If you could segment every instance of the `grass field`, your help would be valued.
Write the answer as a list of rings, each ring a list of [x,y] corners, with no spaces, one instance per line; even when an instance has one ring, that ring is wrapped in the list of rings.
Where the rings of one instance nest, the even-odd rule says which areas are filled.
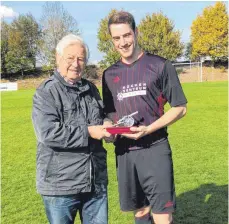
[[[182,84],[188,100],[188,111],[187,116],[169,128],[169,137],[173,152],[177,198],[177,211],[175,215],[175,224],[224,224],[228,223],[228,208],[227,197],[228,177],[227,173],[228,167],[227,157],[228,131],[227,127],[228,121],[227,107],[228,99],[228,82],[216,82],[212,83],[192,83]],[[2,130],[1,165],[2,176],[1,190],[2,202],[1,200],[2,223],[7,224],[13,224],[17,223],[24,224],[43,224],[47,223],[43,206],[40,196],[36,193],[35,186],[35,165],[36,143],[33,129],[31,121],[31,116],[32,96],[35,90],[22,90],[15,92],[2,92]],[[119,208],[114,154],[113,145],[105,145],[108,152],[109,192],[109,224],[129,224],[133,223],[131,213],[122,213]],[[77,218],[76,223],[79,223]]]

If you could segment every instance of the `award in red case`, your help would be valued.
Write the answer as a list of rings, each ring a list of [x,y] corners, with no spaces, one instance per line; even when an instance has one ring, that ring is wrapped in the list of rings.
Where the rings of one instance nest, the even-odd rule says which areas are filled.
[[[118,134],[129,133],[133,133],[130,129],[130,127],[108,127],[110,128],[106,128],[107,132],[109,132],[111,134]]]
[[[135,121],[134,120],[132,116],[138,113],[138,111],[135,112],[129,115],[125,116],[119,120],[118,121],[118,122],[111,127],[106,128],[107,132],[109,132],[109,133],[114,135],[115,134],[133,133],[135,133],[130,130],[130,129],[134,124]]]

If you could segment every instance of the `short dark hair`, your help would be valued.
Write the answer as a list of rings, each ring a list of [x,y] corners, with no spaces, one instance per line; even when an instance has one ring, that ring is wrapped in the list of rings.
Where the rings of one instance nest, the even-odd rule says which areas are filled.
[[[134,18],[132,14],[128,12],[124,11],[118,11],[111,15],[108,21],[108,29],[110,34],[111,34],[110,30],[110,26],[113,24],[129,24],[132,30],[135,32],[136,26]]]

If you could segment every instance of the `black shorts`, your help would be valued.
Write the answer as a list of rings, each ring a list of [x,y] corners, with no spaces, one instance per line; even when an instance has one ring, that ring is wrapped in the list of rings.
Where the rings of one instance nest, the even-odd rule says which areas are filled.
[[[147,148],[133,151],[127,151],[124,153],[117,155],[117,172],[119,188],[119,194],[121,210],[124,211],[133,211],[150,205],[153,213],[170,213],[174,211],[175,207],[175,193],[173,169],[172,156],[170,146],[167,139],[166,139]]]

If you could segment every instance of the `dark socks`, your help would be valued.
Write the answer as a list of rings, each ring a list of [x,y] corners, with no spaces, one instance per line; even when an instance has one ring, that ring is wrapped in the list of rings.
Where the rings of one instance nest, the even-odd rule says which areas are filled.
[[[135,224],[152,224],[152,219],[149,213],[147,213],[147,214],[141,217],[135,217]]]

